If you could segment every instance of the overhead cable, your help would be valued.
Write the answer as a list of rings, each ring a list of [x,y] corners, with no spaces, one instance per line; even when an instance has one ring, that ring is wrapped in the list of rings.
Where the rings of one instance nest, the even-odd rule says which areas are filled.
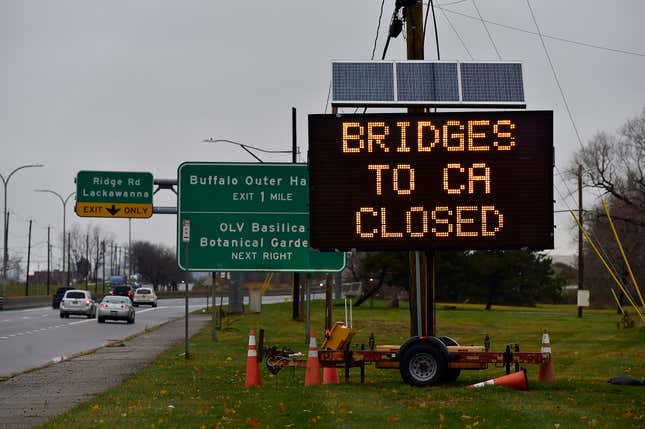
[[[596,49],[604,50],[622,54],[645,57],[645,53],[636,52],[623,49],[609,47],[565,38],[546,34],[542,34],[542,37],[576,45],[578,45]],[[484,21],[489,24],[529,34],[538,35],[536,32],[518,27],[500,23],[480,18],[440,6],[435,6],[438,8],[446,12],[479,21]]]
[[[478,15],[479,19],[482,23],[490,41],[496,53],[499,60],[500,60],[501,62],[502,58],[498,49],[486,24],[486,22],[483,18],[478,8],[475,0],[472,0],[473,5]]]

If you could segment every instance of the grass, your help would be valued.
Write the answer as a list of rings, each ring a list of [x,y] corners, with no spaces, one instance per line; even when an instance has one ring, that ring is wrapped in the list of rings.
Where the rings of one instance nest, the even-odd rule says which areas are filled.
[[[519,343],[524,351],[539,351],[543,329],[549,329],[556,371],[556,382],[552,384],[537,383],[538,366],[528,365],[529,391],[521,392],[499,387],[470,390],[464,386],[504,374],[503,368],[492,368],[482,371],[463,371],[456,383],[430,388],[415,388],[402,383],[398,370],[380,370],[370,366],[366,370],[366,384],[360,385],[358,369],[353,369],[350,383],[304,387],[304,369],[285,369],[273,377],[262,364],[263,387],[244,388],[248,330],[265,328],[265,345],[289,346],[305,353],[304,323],[290,320],[290,303],[262,307],[262,314],[246,314],[230,324],[227,330],[217,332],[218,342],[212,343],[208,328],[190,340],[191,360],[180,358],[183,344],[162,354],[156,362],[128,379],[120,386],[77,406],[68,413],[45,424],[45,428],[117,427],[140,428],[298,428],[309,427],[332,428],[587,428],[645,428],[645,387],[607,384],[610,377],[628,374],[641,379],[645,378],[645,327],[617,330],[615,311],[586,309],[583,318],[578,318],[574,306],[540,306],[536,308],[496,307],[489,312],[476,305],[437,305],[437,333],[455,338],[462,344],[482,344],[485,335],[490,334],[493,350],[503,350],[506,343]],[[365,306],[354,310],[355,345],[368,342],[369,334],[374,333],[378,344],[398,344],[407,338],[409,313],[407,308],[388,309],[383,302],[375,301],[374,307]],[[319,332],[323,319],[322,302],[312,304],[312,326]],[[334,307],[335,319],[341,320],[342,307]]]

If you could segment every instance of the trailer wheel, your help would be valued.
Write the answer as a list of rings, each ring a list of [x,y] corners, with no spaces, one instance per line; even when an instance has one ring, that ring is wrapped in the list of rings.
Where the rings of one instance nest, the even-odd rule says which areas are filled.
[[[452,382],[457,380],[460,374],[461,369],[455,368],[447,368],[443,380],[445,382]],[[459,344],[453,339],[449,337],[444,336],[438,338],[447,346],[458,346]]]
[[[400,372],[404,381],[408,384],[419,387],[440,384],[447,369],[447,358],[443,352],[429,343],[419,343],[410,346],[404,353],[400,361]]]

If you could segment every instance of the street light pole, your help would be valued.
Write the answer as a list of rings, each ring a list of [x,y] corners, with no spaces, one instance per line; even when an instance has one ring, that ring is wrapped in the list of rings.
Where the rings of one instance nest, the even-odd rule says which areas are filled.
[[[71,192],[67,197],[63,198],[63,196],[57,192],[52,190],[46,189],[36,189],[35,192],[43,192],[52,194],[59,198],[62,204],[63,208],[63,262],[63,270],[66,270],[65,260],[66,246],[65,248],[66,242],[66,205],[69,200],[76,192]]]
[[[4,215],[3,219],[4,239],[3,266],[3,279],[6,283],[7,275],[8,253],[8,229],[9,225],[7,213],[7,188],[9,181],[14,174],[18,171],[22,169],[34,167],[43,167],[43,164],[26,164],[18,167],[11,171],[6,178],[0,174],[0,179],[2,180],[4,187]],[[4,297],[4,285],[3,290],[2,296]]]

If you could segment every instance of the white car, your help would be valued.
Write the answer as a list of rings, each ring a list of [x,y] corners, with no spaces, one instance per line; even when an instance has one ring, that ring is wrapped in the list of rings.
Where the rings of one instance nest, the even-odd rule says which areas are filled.
[[[157,307],[157,297],[153,289],[149,288],[137,288],[133,296],[133,305],[136,307],[140,305],[150,305],[153,307]]]
[[[96,304],[92,297],[91,293],[89,291],[81,290],[67,290],[65,293],[60,303],[59,309],[61,318],[69,318],[69,315],[84,315],[88,318],[94,318],[96,315]]]

